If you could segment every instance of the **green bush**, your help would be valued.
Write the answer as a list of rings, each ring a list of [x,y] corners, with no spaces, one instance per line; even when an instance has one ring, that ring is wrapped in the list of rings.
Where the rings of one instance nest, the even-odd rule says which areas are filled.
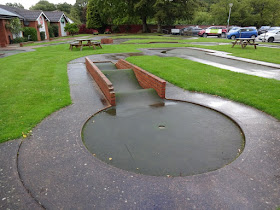
[[[40,36],[42,42],[43,41],[45,40],[45,32],[41,31],[43,32],[40,32]]]
[[[59,32],[58,29],[59,31],[58,25],[53,24],[52,26],[53,30],[54,36],[57,37],[59,36]]]
[[[35,28],[29,27],[24,27],[23,30],[24,37],[26,37],[28,39],[29,36],[29,41],[37,41],[37,30]]]
[[[52,38],[54,37],[54,33],[52,25],[48,22],[47,21],[48,27],[49,37]]]
[[[67,23],[64,29],[65,31],[70,33],[72,36],[77,33],[78,33],[79,29],[76,23],[71,23],[73,24]]]
[[[17,37],[13,39],[12,42],[13,43],[17,43],[26,42],[27,40],[27,38],[21,37]]]
[[[113,25],[111,28],[113,33],[119,33],[120,31],[120,29],[118,25]]]

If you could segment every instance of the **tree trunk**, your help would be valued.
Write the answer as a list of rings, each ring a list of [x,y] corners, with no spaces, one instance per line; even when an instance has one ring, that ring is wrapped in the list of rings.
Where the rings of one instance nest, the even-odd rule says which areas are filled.
[[[157,24],[157,33],[162,33],[162,26],[161,21],[158,21]]]
[[[142,32],[144,33],[148,33],[149,31],[147,23],[147,18],[148,17],[144,16],[141,18],[143,27]]]

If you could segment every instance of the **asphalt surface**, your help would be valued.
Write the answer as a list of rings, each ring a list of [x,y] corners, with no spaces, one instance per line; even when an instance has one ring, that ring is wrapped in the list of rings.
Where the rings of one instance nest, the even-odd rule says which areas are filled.
[[[33,131],[33,135],[24,140],[20,139],[7,142],[0,145],[0,155],[1,159],[0,170],[0,209],[156,209],[274,209],[280,205],[280,122],[274,118],[262,112],[247,106],[219,97],[185,91],[168,83],[166,97],[200,104],[219,111],[232,118],[241,128],[245,136],[246,143],[243,153],[232,163],[218,170],[198,175],[182,177],[159,177],[142,175],[122,170],[106,164],[95,157],[86,149],[81,140],[81,130],[86,120],[95,113],[108,106],[104,97],[86,70],[83,57],[68,63],[68,72],[71,95],[73,104],[52,114],[41,122]],[[98,61],[110,60],[112,61],[136,54],[109,54],[88,56],[93,60]]]

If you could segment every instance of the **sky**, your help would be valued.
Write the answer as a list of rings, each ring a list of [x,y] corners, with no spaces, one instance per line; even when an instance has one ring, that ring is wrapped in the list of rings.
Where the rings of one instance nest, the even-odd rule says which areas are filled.
[[[0,0],[0,4],[5,5],[7,3],[21,3],[24,7],[25,9],[29,9],[30,7],[34,5],[38,2],[40,1],[38,0]],[[70,4],[74,5],[76,1],[77,0],[48,0],[48,2],[56,4],[67,2],[69,4]]]

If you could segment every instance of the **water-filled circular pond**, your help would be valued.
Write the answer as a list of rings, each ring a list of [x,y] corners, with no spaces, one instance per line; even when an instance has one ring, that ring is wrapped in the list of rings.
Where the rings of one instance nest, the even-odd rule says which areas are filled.
[[[159,176],[185,176],[203,173],[221,168],[236,159],[243,149],[244,145],[244,137],[238,125],[230,119],[222,114],[213,110],[194,104],[182,102],[164,101],[164,103],[147,107],[124,108],[124,109],[113,107],[98,113],[88,120],[83,129],[83,139],[84,143],[88,149],[94,156],[107,163],[114,166],[125,170],[148,175]]]

